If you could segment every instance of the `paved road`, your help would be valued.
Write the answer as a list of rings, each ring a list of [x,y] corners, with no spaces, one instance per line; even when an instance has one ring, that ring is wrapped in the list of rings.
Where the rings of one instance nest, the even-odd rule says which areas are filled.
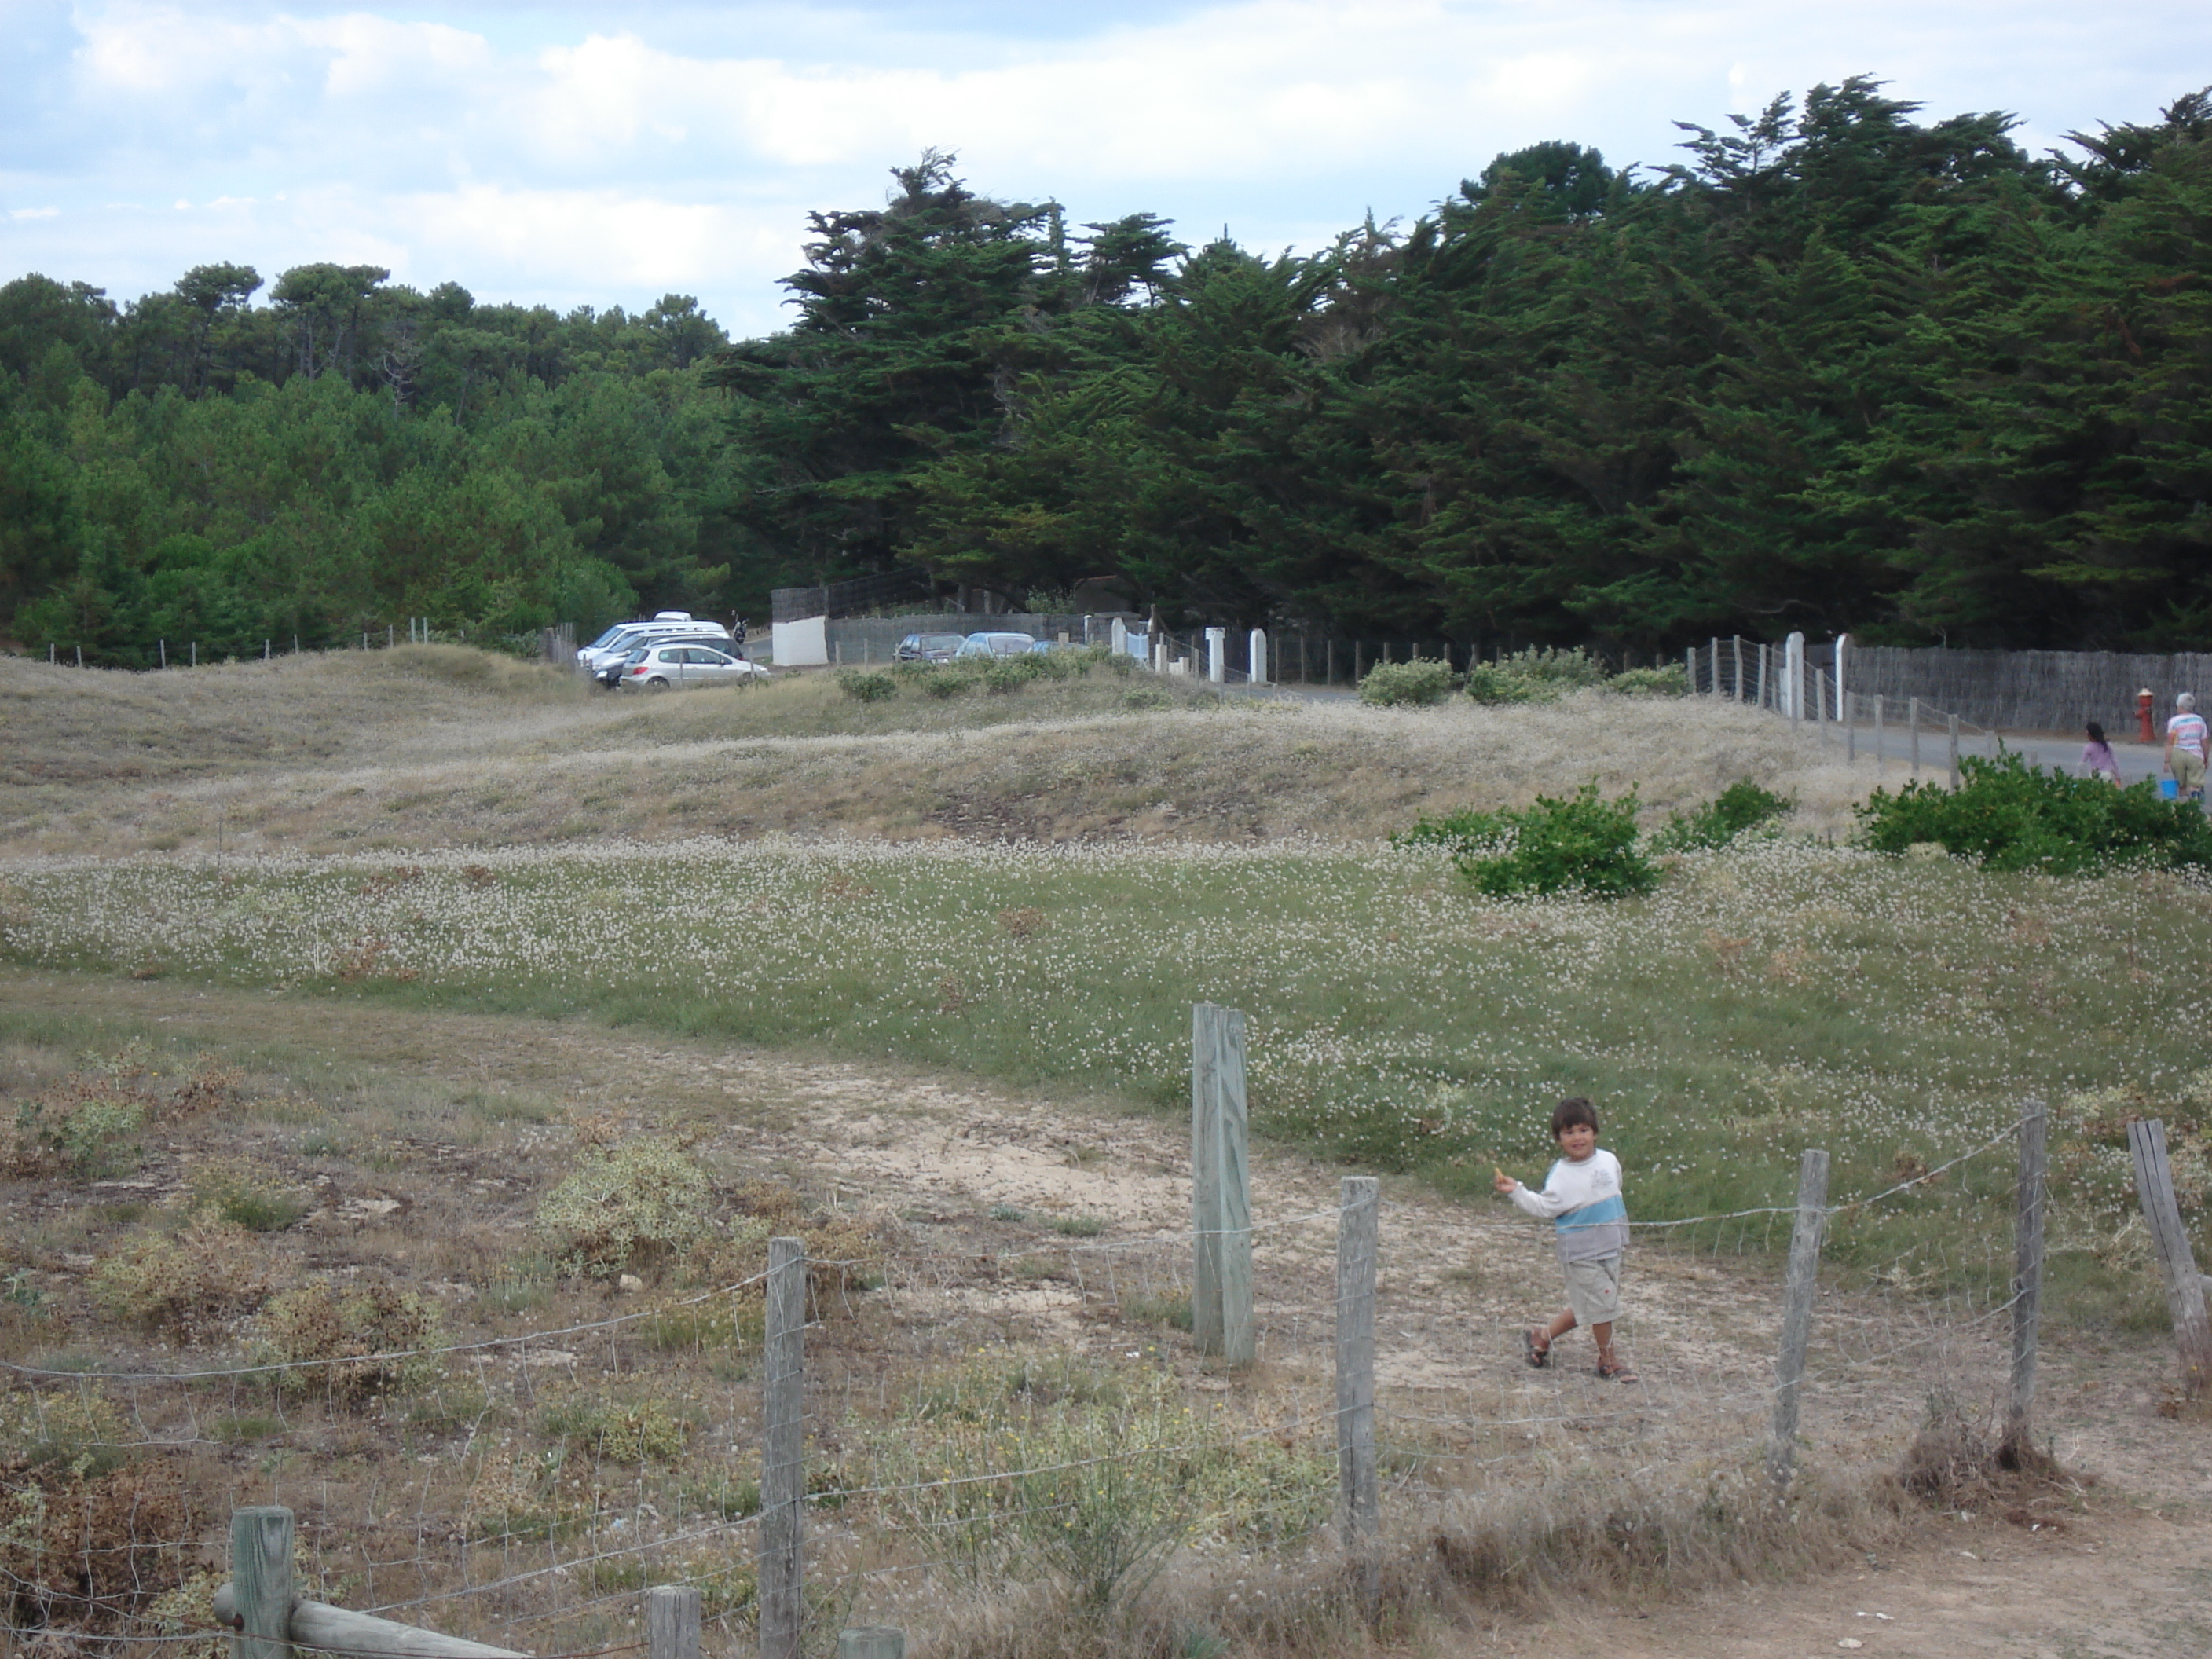
[[[2086,738],[2056,738],[2045,734],[2001,733],[1996,738],[1984,735],[1960,736],[1960,756],[1993,754],[2000,739],[2008,751],[2020,754],[2033,766],[2061,770],[2072,776],[2085,775],[2080,759]],[[2125,783],[2163,775],[2163,746],[2123,742],[2115,738],[2111,744]],[[1948,771],[1948,735],[1941,730],[1923,730],[1920,739],[1921,772],[1942,775]],[[1911,742],[1910,734],[1893,726],[1885,728],[1881,747],[1886,773],[1910,766]],[[1862,761],[1874,754],[1874,732],[1870,725],[1862,724],[1856,733],[1856,751]],[[1830,742],[1839,749],[1845,740],[1840,728],[1830,727]]]

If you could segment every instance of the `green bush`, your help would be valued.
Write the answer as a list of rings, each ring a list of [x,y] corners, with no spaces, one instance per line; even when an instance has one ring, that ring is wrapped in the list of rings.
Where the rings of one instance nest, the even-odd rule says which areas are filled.
[[[1394,834],[1389,840],[1394,848],[1408,848],[1432,847],[1461,855],[1511,839],[1512,830],[1501,814],[1469,810],[1432,818],[1424,813],[1410,829]]]
[[[1961,760],[1962,785],[1954,791],[1931,781],[1908,782],[1894,793],[1878,788],[1857,810],[1863,843],[1877,851],[1901,854],[1916,843],[1933,842],[1994,870],[2036,870],[2054,874],[2085,873],[2120,866],[2212,867],[2212,823],[2195,804],[2161,799],[2149,780],[2125,788],[2029,766],[2021,756],[2008,752],[1991,759],[1971,756]]]
[[[1796,808],[1795,798],[1775,793],[1745,779],[1729,787],[1713,801],[1686,814],[1675,813],[1651,841],[1652,850],[1665,852],[1698,848],[1716,849],[1727,846],[1746,831],[1771,824]]]
[[[898,689],[896,682],[884,673],[845,669],[838,672],[835,678],[841,690],[848,697],[861,702],[871,702],[894,697]]]
[[[283,1387],[331,1395],[362,1395],[404,1391],[428,1386],[446,1372],[442,1356],[430,1352],[446,1342],[441,1314],[434,1298],[388,1285],[348,1285],[317,1281],[272,1298],[258,1318],[252,1352],[260,1363],[290,1366],[281,1376]]]
[[[958,697],[967,692],[975,682],[972,675],[948,665],[930,667],[924,672],[921,685],[926,696],[941,699]]]
[[[540,1201],[536,1216],[536,1232],[565,1273],[610,1277],[632,1267],[655,1267],[689,1253],[710,1231],[711,1187],[706,1173],[672,1141],[649,1138],[615,1150],[592,1147],[572,1172]]]
[[[1173,704],[1173,698],[1165,690],[1154,686],[1140,686],[1129,690],[1123,695],[1124,706],[1133,710],[1147,710],[1170,708]]]
[[[1690,690],[1686,671],[1680,663],[1649,668],[1631,669],[1613,676],[1607,683],[1608,689],[1623,695],[1644,696],[1687,696]]]
[[[1468,813],[1446,821],[1461,841],[1454,859],[1462,872],[1479,891],[1492,896],[1549,894],[1573,889],[1597,897],[1615,898],[1650,890],[1659,881],[1659,872],[1638,848],[1638,802],[1634,791],[1613,802],[1600,801],[1593,782],[1566,800],[1540,796],[1527,809],[1488,814]]]
[[[1370,669],[1358,687],[1360,701],[1377,707],[1426,706],[1440,702],[1451,694],[1455,678],[1448,663],[1441,660],[1417,659],[1405,663],[1381,663]]]
[[[1553,701],[1568,690],[1607,685],[1611,679],[1602,662],[1579,647],[1534,647],[1472,666],[1463,682],[1466,694],[1486,705]]]
[[[995,695],[1011,693],[1038,678],[1037,659],[1024,654],[1011,658],[992,658],[984,662],[980,677],[988,692]]]

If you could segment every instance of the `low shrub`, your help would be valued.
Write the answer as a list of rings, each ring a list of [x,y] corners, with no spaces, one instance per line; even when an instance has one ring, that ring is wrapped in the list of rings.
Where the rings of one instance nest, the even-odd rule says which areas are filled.
[[[136,1166],[138,1133],[148,1120],[152,1100],[143,1089],[130,1082],[93,1074],[73,1074],[15,1103],[13,1121],[0,1130],[0,1173],[23,1175],[61,1173],[80,1180],[100,1179]]]
[[[2018,754],[2006,752],[1992,759],[1971,756],[1960,760],[1961,786],[1954,791],[1933,781],[1910,781],[1894,793],[1878,788],[1856,810],[1863,843],[1876,851],[1901,854],[1919,843],[1938,843],[1954,855],[1972,858],[1991,870],[2077,874],[2124,866],[2212,868],[2212,823],[2193,803],[2162,800],[2148,781],[2125,788],[2031,766]]]
[[[597,1460],[635,1465],[650,1462],[673,1463],[684,1455],[690,1427],[655,1399],[626,1403],[594,1396],[577,1396],[547,1408],[542,1419],[542,1429],[548,1437],[571,1443]]]
[[[1464,690],[1471,698],[1488,705],[1553,701],[1569,690],[1607,685],[1612,678],[1602,662],[1579,647],[1532,647],[1517,653],[1504,654],[1491,662],[1474,664],[1465,678]]]
[[[1648,891],[1657,884],[1660,872],[1638,848],[1638,802],[1634,791],[1613,802],[1601,801],[1592,782],[1565,800],[1540,796],[1528,808],[1461,816],[1456,831],[1466,839],[1455,860],[1462,874],[1480,892],[1498,896],[1577,890],[1596,897],[1616,898]]]
[[[933,666],[924,671],[921,686],[927,696],[940,699],[950,699],[963,696],[975,682],[971,675],[948,666]]]
[[[1745,779],[1727,787],[1714,801],[1686,813],[1671,814],[1668,823],[1651,838],[1653,851],[1677,851],[1694,848],[1716,849],[1727,846],[1745,832],[1770,826],[1795,809],[1795,798],[1776,793]]]
[[[710,1183],[705,1172],[672,1140],[648,1138],[617,1149],[591,1147],[575,1170],[540,1201],[535,1218],[535,1231],[564,1273],[609,1277],[635,1268],[656,1268],[687,1254],[709,1234]]]
[[[1122,701],[1125,707],[1133,710],[1155,710],[1171,707],[1174,700],[1165,690],[1153,686],[1140,686],[1125,692]]]
[[[844,669],[838,672],[835,678],[839,688],[846,696],[860,702],[872,702],[896,697],[898,689],[897,683],[886,673]]]
[[[258,1304],[270,1288],[270,1270],[261,1246],[247,1230],[208,1206],[197,1212],[181,1233],[173,1237],[151,1231],[137,1234],[95,1266],[88,1285],[95,1303],[112,1315],[133,1322],[165,1328],[191,1341],[218,1334],[240,1315]]]
[[[1649,668],[1630,669],[1613,676],[1607,684],[1609,690],[1623,695],[1642,696],[1686,696],[1690,690],[1686,669],[1680,663]]]
[[[1452,693],[1455,678],[1447,661],[1418,659],[1404,663],[1382,662],[1371,668],[1359,684],[1358,695],[1362,702],[1376,707],[1431,706],[1442,702]]]
[[[257,1320],[253,1352],[259,1363],[292,1366],[281,1379],[287,1389],[343,1396],[405,1391],[434,1382],[443,1369],[440,1357],[421,1352],[440,1346],[445,1340],[441,1314],[433,1299],[386,1285],[339,1285],[319,1281],[273,1297]]]
[[[1043,659],[1026,653],[1014,657],[988,659],[984,662],[980,677],[988,692],[994,694],[1011,693],[1042,677]]]
[[[222,1218],[253,1232],[276,1232],[289,1229],[307,1212],[308,1205],[299,1194],[271,1187],[265,1169],[241,1159],[220,1159],[201,1164],[192,1170],[187,1182],[198,1207],[211,1209]]]

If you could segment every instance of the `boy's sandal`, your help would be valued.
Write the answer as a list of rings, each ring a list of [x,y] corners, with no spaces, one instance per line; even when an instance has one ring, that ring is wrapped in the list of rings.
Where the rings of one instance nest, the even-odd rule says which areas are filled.
[[[1609,1367],[1601,1364],[1595,1369],[1595,1375],[1601,1380],[1627,1384],[1638,1383],[1640,1380],[1633,1370],[1626,1361],[1616,1363]]]
[[[1550,1345],[1547,1339],[1540,1346],[1538,1331],[1534,1328],[1529,1328],[1523,1332],[1524,1347],[1527,1364],[1533,1368],[1541,1369],[1547,1366],[1550,1352]]]

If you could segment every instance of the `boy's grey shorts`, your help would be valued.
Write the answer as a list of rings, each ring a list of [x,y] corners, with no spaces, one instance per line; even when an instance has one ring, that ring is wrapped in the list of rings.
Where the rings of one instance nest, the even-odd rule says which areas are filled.
[[[1619,1273],[1621,1257],[1613,1255],[1564,1263],[1570,1309],[1580,1326],[1613,1322],[1618,1316],[1620,1309]]]

